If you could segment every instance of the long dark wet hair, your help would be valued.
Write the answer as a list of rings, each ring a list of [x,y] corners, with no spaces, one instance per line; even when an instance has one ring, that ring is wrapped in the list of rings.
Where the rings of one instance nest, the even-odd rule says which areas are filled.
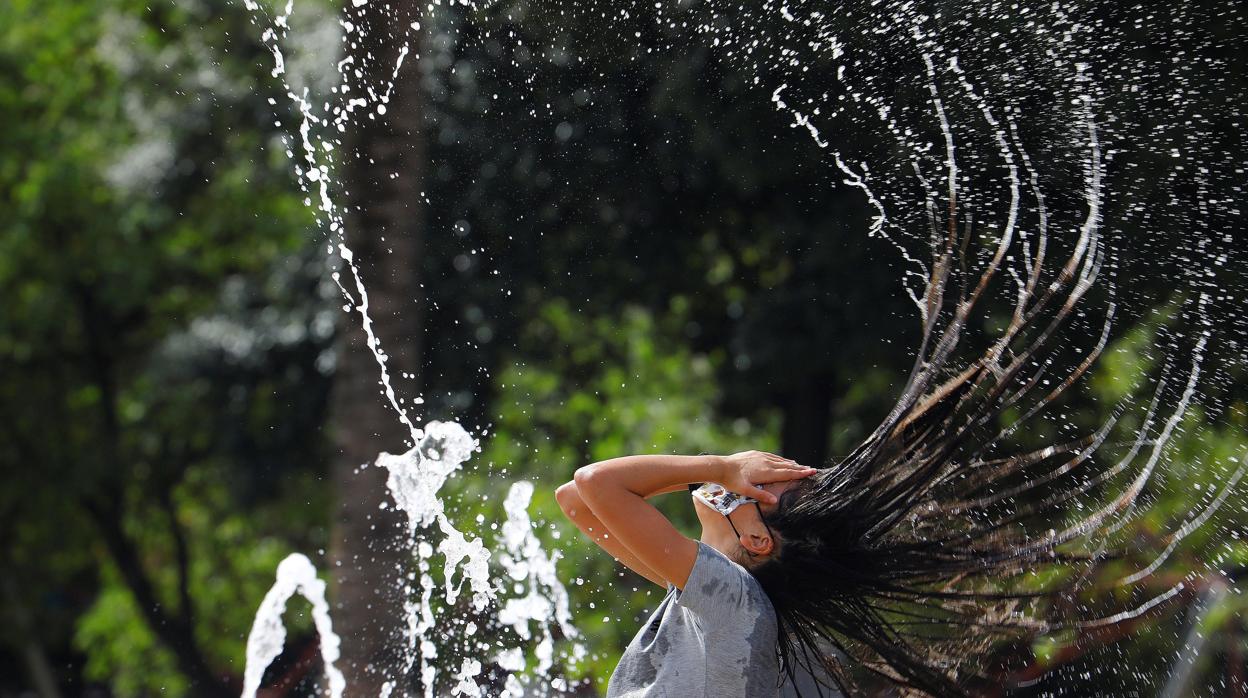
[[[1205,339],[1200,337],[1187,367],[1167,359],[1148,399],[1123,398],[1100,425],[1043,447],[1018,445],[1019,437],[1085,375],[1108,343],[1114,308],[1112,288],[1097,296],[1100,319],[1085,348],[1077,351],[1063,334],[1074,317],[1088,318],[1084,307],[1107,258],[1100,232],[1101,165],[1095,127],[1088,115],[1087,216],[1059,256],[1049,238],[1043,197],[1031,177],[1038,220],[1031,237],[1015,232],[1021,177],[1015,177],[1010,219],[986,248],[981,233],[959,223],[956,213],[957,191],[950,177],[947,226],[938,227],[929,207],[933,257],[919,305],[923,328],[913,368],[896,404],[875,430],[853,452],[788,490],[765,520],[780,538],[779,552],[751,570],[771,599],[781,631],[781,663],[791,680],[802,668],[827,677],[842,691],[854,691],[853,666],[887,679],[900,688],[942,696],[968,694],[991,644],[1003,639],[1112,621],[1112,615],[1074,620],[1046,617],[1039,602],[1076,591],[1097,563],[1116,554],[1106,541],[1125,525],[1195,391]],[[971,327],[972,314],[1003,280],[1014,288],[1003,329],[992,337]],[[1024,573],[1067,569],[1060,585],[1037,590],[1022,583]],[[1122,416],[1130,411],[1141,415],[1140,424],[1113,444],[1107,440]],[[1066,525],[1058,524],[1083,495],[1099,497],[1091,511]],[[1116,614],[1139,614],[1176,594],[1180,584]],[[999,139],[1015,175],[1018,161],[1030,166],[1017,143]],[[1212,504],[1188,523],[1203,521],[1239,481],[1241,469]],[[1133,585],[1156,570],[1167,549],[1152,565],[1117,581]],[[1114,445],[1114,457],[1094,458]]]

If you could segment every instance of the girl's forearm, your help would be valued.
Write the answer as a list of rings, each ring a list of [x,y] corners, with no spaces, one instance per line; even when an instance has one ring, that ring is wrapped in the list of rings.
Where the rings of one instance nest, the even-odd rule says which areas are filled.
[[[660,575],[643,562],[630,550],[607,530],[606,526],[597,518],[583,500],[574,482],[568,482],[556,489],[556,499],[568,519],[589,538],[619,561],[640,575],[663,587],[666,582]]]
[[[683,589],[697,556],[697,543],[679,532],[663,514],[645,499],[647,495],[673,486],[702,481],[716,481],[728,465],[718,456],[635,455],[609,459],[581,467],[574,473],[574,481],[581,498],[590,511],[617,541],[643,565],[663,580]]]
[[[641,497],[647,497],[661,490],[668,490],[688,483],[718,481],[723,473],[724,461],[723,456],[711,455],[631,455],[600,461],[580,468],[576,471],[575,480],[581,488],[622,488]]]

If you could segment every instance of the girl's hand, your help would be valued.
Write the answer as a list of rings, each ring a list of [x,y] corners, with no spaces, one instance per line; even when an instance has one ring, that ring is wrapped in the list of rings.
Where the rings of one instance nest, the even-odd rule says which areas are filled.
[[[762,489],[756,485],[804,478],[818,471],[814,468],[802,466],[792,460],[770,453],[754,450],[736,453],[723,458],[724,473],[720,483],[730,491],[750,497],[764,503],[774,504],[778,499],[775,495]]]

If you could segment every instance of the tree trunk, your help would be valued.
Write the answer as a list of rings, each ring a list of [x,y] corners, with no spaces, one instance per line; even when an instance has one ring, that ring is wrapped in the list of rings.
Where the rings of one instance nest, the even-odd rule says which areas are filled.
[[[40,698],[61,698],[61,693],[51,665],[35,630],[33,616],[18,592],[16,583],[13,576],[0,577],[0,585],[3,589],[5,603],[15,622],[16,635],[21,638],[22,655],[29,676]]]
[[[190,682],[187,694],[197,698],[225,698],[236,694],[226,679],[211,668],[197,639],[189,608],[181,610],[180,614],[169,613],[158,597],[151,580],[144,570],[138,551],[123,529],[121,511],[88,503],[86,508],[96,525],[121,577],[133,595],[135,602],[153,634],[172,653],[178,668]]]
[[[385,680],[396,679],[403,645],[401,575],[410,561],[401,516],[380,504],[390,501],[385,485],[385,471],[370,466],[380,452],[400,453],[409,449],[409,435],[379,386],[380,369],[367,344],[358,313],[343,318],[331,405],[330,427],[336,452],[330,465],[337,504],[332,550],[335,591],[334,627],[342,638],[342,666],[350,695],[377,696]],[[421,196],[425,154],[418,64],[420,32],[412,32],[410,52],[396,76],[385,116],[357,113],[354,120],[355,137],[343,164],[348,240],[368,293],[373,329],[389,357],[386,365],[396,392],[411,401],[420,388],[424,310],[419,271],[422,259]],[[351,50],[369,85],[382,94],[394,69],[407,27],[419,17],[419,6],[414,2],[389,3],[390,15],[349,3],[344,11],[360,38]],[[353,289],[349,268],[342,270],[347,287]],[[420,423],[419,412],[410,414],[414,423]]]

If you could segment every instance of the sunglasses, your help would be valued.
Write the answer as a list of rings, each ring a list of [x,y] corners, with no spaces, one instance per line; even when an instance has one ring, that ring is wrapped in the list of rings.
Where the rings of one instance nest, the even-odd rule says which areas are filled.
[[[741,537],[729,515],[739,507],[751,503],[755,504],[762,522],[769,535],[774,542],[775,537],[763,517],[761,506],[757,500],[750,497],[729,491],[719,483],[690,483],[688,486],[694,497],[721,514],[725,516],[737,537]]]

